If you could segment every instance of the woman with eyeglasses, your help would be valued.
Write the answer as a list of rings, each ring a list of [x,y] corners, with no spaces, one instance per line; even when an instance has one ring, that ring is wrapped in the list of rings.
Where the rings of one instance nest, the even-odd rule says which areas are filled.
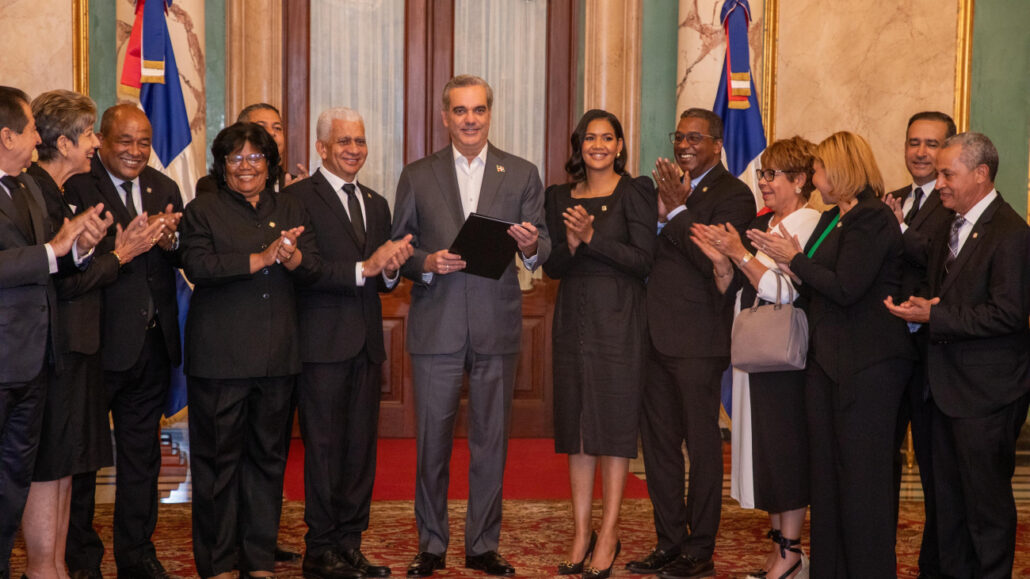
[[[810,345],[807,362],[805,402],[809,434],[812,577],[824,578],[844,577],[883,578],[896,576],[896,522],[893,465],[897,414],[915,355],[905,322],[891,315],[883,305],[884,298],[900,294],[903,242],[894,214],[881,200],[884,191],[883,180],[870,147],[859,135],[839,131],[816,146],[812,180],[826,201],[837,205],[823,214],[807,244],[778,232],[748,231],[749,240],[798,281],[809,323]]]
[[[732,495],[746,508],[758,508],[769,512],[773,546],[761,570],[752,575],[773,578],[795,577],[803,573],[804,562],[800,546],[801,532],[809,499],[808,486],[808,439],[804,410],[804,371],[746,373],[735,369],[734,380],[732,454]],[[749,228],[764,231],[782,231],[806,243],[820,217],[820,212],[805,206],[814,187],[811,181],[814,145],[803,138],[795,137],[774,142],[761,155],[761,169],[756,170],[758,184],[767,212],[755,218]],[[695,242],[713,262],[720,290],[725,290],[736,265],[745,278],[740,298],[740,310],[751,307],[757,296],[761,303],[788,303],[795,294],[786,286],[791,283],[768,255],[756,249],[749,240],[743,240],[731,225],[724,226],[699,224],[694,226]],[[783,287],[778,288],[777,275]]]
[[[318,274],[310,266],[315,249],[310,234],[303,235],[307,224],[306,212],[294,197],[273,194],[272,187],[281,172],[278,148],[265,129],[255,123],[237,123],[222,130],[211,145],[214,161],[211,171],[219,185],[217,193],[200,196],[187,205],[181,228],[182,262],[187,277],[195,286],[185,327],[185,369],[188,379],[190,445],[192,453],[194,558],[201,577],[229,577],[238,566],[241,577],[273,576],[276,541],[280,515],[290,404],[295,378],[301,369],[294,283],[310,283]]]

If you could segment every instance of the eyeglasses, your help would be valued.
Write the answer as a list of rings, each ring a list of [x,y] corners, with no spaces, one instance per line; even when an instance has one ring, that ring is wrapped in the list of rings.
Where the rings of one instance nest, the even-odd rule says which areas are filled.
[[[672,144],[679,144],[686,140],[689,144],[694,145],[700,144],[705,138],[710,138],[715,139],[715,136],[693,132],[685,134],[678,132],[669,133],[669,139]]]
[[[764,178],[768,182],[772,182],[776,176],[792,173],[796,173],[796,171],[788,171],[768,169],[755,169],[756,180],[760,181]]]
[[[241,165],[246,160],[249,165],[257,167],[265,163],[266,159],[264,154],[260,153],[254,153],[247,155],[238,154],[234,155],[229,155],[225,157],[227,164],[235,167]]]

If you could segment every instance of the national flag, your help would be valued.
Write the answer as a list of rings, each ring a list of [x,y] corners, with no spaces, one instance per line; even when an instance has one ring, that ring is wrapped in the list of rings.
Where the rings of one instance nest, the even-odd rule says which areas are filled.
[[[194,197],[194,188],[199,175],[189,148],[193,139],[172,43],[167,26],[166,11],[172,0],[136,0],[134,23],[126,53],[121,80],[122,91],[139,97],[140,103],[152,126],[152,147],[151,164],[177,182],[186,202]],[[181,366],[172,369],[172,384],[167,397],[165,416],[171,417],[186,406],[186,382]],[[180,317],[180,335],[182,335],[191,291],[180,271],[177,276],[177,295]]]
[[[724,65],[713,110],[722,118],[724,125],[723,147],[726,153],[728,170],[739,177],[745,172],[750,162],[766,148],[766,143],[760,109],[751,71],[748,38],[748,28],[751,20],[748,0],[725,0],[721,12],[721,19],[726,35],[726,53]]]

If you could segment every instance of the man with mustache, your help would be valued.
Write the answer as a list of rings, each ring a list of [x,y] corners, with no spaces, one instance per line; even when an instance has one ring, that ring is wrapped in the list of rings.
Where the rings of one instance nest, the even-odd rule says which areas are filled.
[[[648,488],[653,505],[658,544],[647,557],[626,565],[633,573],[658,573],[663,577],[707,577],[715,574],[712,558],[720,519],[723,467],[719,418],[721,376],[729,365],[730,336],[735,290],[720,293],[715,284],[713,264],[689,238],[692,224],[731,224],[742,233],[756,215],[755,199],[746,185],[734,176],[720,162],[723,126],[721,118],[706,109],[692,108],[683,112],[675,132],[670,135],[676,160],[659,159],[654,172],[659,192],[658,244],[647,288],[647,316],[652,345],[642,400],[641,433]],[[690,484],[684,504],[684,458],[680,448],[685,440],[690,461]]]
[[[949,115],[935,111],[925,111],[914,114],[908,122],[904,152],[906,166],[913,183],[888,193],[884,200],[893,209],[903,233],[905,249],[905,266],[902,272],[902,296],[912,295],[926,277],[927,254],[933,235],[941,230],[941,224],[952,219],[953,213],[941,204],[940,194],[936,187],[937,179],[936,158],[945,141],[956,133],[956,126]],[[920,577],[936,577],[940,575],[931,443],[930,403],[922,364],[916,364],[903,397],[898,419],[896,438],[899,450],[904,440],[910,422],[913,445],[924,495],[925,520],[919,557]],[[928,331],[924,324],[909,324],[910,332],[919,355],[925,358]],[[899,496],[902,470],[901,453],[895,455],[896,501]]]
[[[68,201],[80,207],[104,203],[115,217],[115,223],[126,227],[133,218],[146,212],[150,219],[164,218],[165,226],[151,250],[123,265],[116,282],[104,289],[102,361],[114,426],[117,474],[114,520],[114,552],[120,578],[144,579],[172,577],[158,561],[151,537],[156,524],[158,509],[157,485],[160,468],[160,421],[170,384],[171,366],[180,364],[181,354],[175,279],[178,262],[178,241],[176,232],[183,207],[179,187],[169,178],[147,165],[151,152],[152,127],[144,112],[134,105],[122,104],[107,109],[101,118],[100,147],[92,163],[92,171],[69,178],[65,186]],[[73,577],[101,577],[99,568],[104,548],[92,525],[96,477],[91,474],[74,477],[72,506],[66,552],[67,565]],[[115,231],[113,224],[99,248],[105,250],[113,247]]]
[[[406,571],[409,577],[425,577],[444,567],[448,541],[447,490],[455,419],[460,403],[463,377],[467,371],[469,382],[468,412],[470,453],[469,494],[465,533],[465,566],[492,575],[512,575],[516,571],[498,552],[502,513],[502,483],[516,370],[521,340],[521,299],[514,258],[498,280],[467,274],[462,257],[447,250],[472,211],[516,224],[508,229],[526,266],[533,270],[547,259],[551,245],[544,223],[542,186],[537,168],[527,161],[500,150],[488,142],[494,92],[483,78],[464,74],[451,79],[444,88],[441,116],[452,144],[405,167],[398,182],[393,239],[410,235],[415,254],[402,266],[401,274],[414,281],[406,342],[412,361],[417,414],[417,464],[415,510],[420,550]]]

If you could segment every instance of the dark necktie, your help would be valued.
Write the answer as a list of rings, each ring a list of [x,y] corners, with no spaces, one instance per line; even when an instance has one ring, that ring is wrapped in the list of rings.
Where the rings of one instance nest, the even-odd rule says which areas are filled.
[[[912,193],[913,197],[913,203],[910,209],[904,218],[904,223],[910,226],[920,208],[921,200],[924,194],[922,187],[916,187]]]
[[[365,227],[360,202],[357,198],[356,188],[354,184],[348,183],[343,185],[343,189],[347,196],[349,216],[359,245],[363,247],[365,243]]]
[[[125,192],[125,206],[131,218],[133,219],[139,215],[135,207],[135,206],[132,194],[133,188],[133,181],[124,181],[121,186]]]
[[[951,225],[949,237],[949,253],[945,261],[944,269],[946,274],[949,272],[950,268],[957,258],[960,249],[959,244],[960,239],[959,234],[962,227],[965,223],[965,219],[960,215],[956,215]]]
[[[4,175],[0,181],[9,191],[11,199],[16,211],[15,219],[16,225],[30,244],[36,244],[31,218],[29,193],[22,183],[12,175]]]

